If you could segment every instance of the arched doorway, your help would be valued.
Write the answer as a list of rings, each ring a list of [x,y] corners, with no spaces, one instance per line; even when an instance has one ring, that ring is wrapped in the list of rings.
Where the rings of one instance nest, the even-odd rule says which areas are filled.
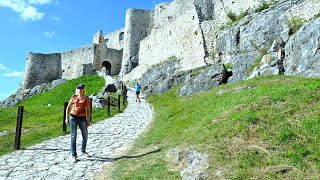
[[[110,62],[108,61],[104,61],[103,60],[102,65],[106,70],[106,75],[111,75],[111,67],[112,67]]]

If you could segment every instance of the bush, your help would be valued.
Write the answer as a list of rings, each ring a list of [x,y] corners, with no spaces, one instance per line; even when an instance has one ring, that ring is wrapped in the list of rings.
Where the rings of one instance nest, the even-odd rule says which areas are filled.
[[[214,60],[215,58],[215,52],[213,50],[210,54],[211,59]]]
[[[228,63],[224,64],[224,65],[227,70],[230,69],[231,69],[232,71],[233,67],[231,63]]]
[[[260,6],[254,11],[256,12],[260,12],[264,10],[269,8],[271,4],[264,1],[263,1],[261,5],[260,3]]]
[[[232,21],[228,24],[232,24],[240,20],[249,14],[249,12],[247,11],[241,12],[238,16],[234,13],[230,11],[230,12],[227,13],[227,15],[231,20]]]
[[[304,19],[297,16],[293,16],[288,22],[288,26],[290,29],[290,33],[289,33],[290,35],[294,34],[301,28],[305,21]]]
[[[237,15],[234,13],[230,11],[230,12],[227,13],[227,16],[230,18],[232,22],[236,22],[237,20]]]

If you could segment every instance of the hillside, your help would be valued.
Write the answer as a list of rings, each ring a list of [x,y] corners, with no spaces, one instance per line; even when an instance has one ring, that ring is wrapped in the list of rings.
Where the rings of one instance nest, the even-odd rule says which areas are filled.
[[[176,88],[161,95],[151,96],[148,100],[154,108],[155,112],[154,120],[149,129],[135,144],[127,154],[136,158],[123,158],[117,161],[110,174],[108,168],[106,177],[116,179],[181,179],[180,172],[185,168],[185,164],[180,167],[165,155],[174,148],[189,148],[198,152],[208,154],[209,160],[209,179],[317,179],[320,175],[320,148],[319,144],[320,130],[319,99],[320,79],[311,79],[300,77],[276,76],[269,76],[230,84],[223,85],[206,92],[186,97],[179,96]]]
[[[59,136],[65,134],[62,130],[63,110],[64,102],[70,101],[68,100],[75,92],[75,88],[78,84],[82,83],[86,85],[87,95],[89,96],[94,93],[99,93],[105,84],[105,80],[101,77],[97,75],[87,75],[76,79],[68,81],[53,89],[28,99],[18,104],[18,106],[24,106],[24,111],[22,127],[22,131],[21,148],[23,148],[43,141],[47,139]],[[0,136],[0,156],[13,151],[14,139],[14,132],[16,124],[17,114],[17,106],[10,108],[0,108],[0,132],[5,134]],[[105,107],[104,109],[93,109],[92,118],[93,123],[107,118],[107,111]],[[111,115],[118,113],[117,108],[115,107],[111,108]],[[66,131],[69,131],[68,127]]]

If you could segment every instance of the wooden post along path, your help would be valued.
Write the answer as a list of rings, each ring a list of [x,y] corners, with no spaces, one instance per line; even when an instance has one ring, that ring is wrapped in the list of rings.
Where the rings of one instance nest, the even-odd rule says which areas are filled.
[[[64,110],[63,123],[63,130],[66,134],[66,125],[65,121],[66,117],[67,116],[66,111],[68,104],[68,102],[64,102]]]
[[[23,112],[24,108],[23,106],[19,106],[18,108],[17,121],[16,128],[15,137],[15,141],[14,150],[18,150],[20,149],[21,137],[22,122],[23,118]]]

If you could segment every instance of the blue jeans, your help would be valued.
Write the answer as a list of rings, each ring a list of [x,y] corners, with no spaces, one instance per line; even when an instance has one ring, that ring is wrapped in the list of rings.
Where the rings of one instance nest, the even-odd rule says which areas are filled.
[[[70,126],[71,140],[71,150],[70,148],[71,155],[76,157],[77,156],[76,147],[77,130],[77,126],[78,124],[80,128],[82,133],[82,143],[81,152],[85,152],[86,150],[87,141],[88,137],[87,122],[88,121],[84,118],[81,118],[70,116],[69,121]]]

